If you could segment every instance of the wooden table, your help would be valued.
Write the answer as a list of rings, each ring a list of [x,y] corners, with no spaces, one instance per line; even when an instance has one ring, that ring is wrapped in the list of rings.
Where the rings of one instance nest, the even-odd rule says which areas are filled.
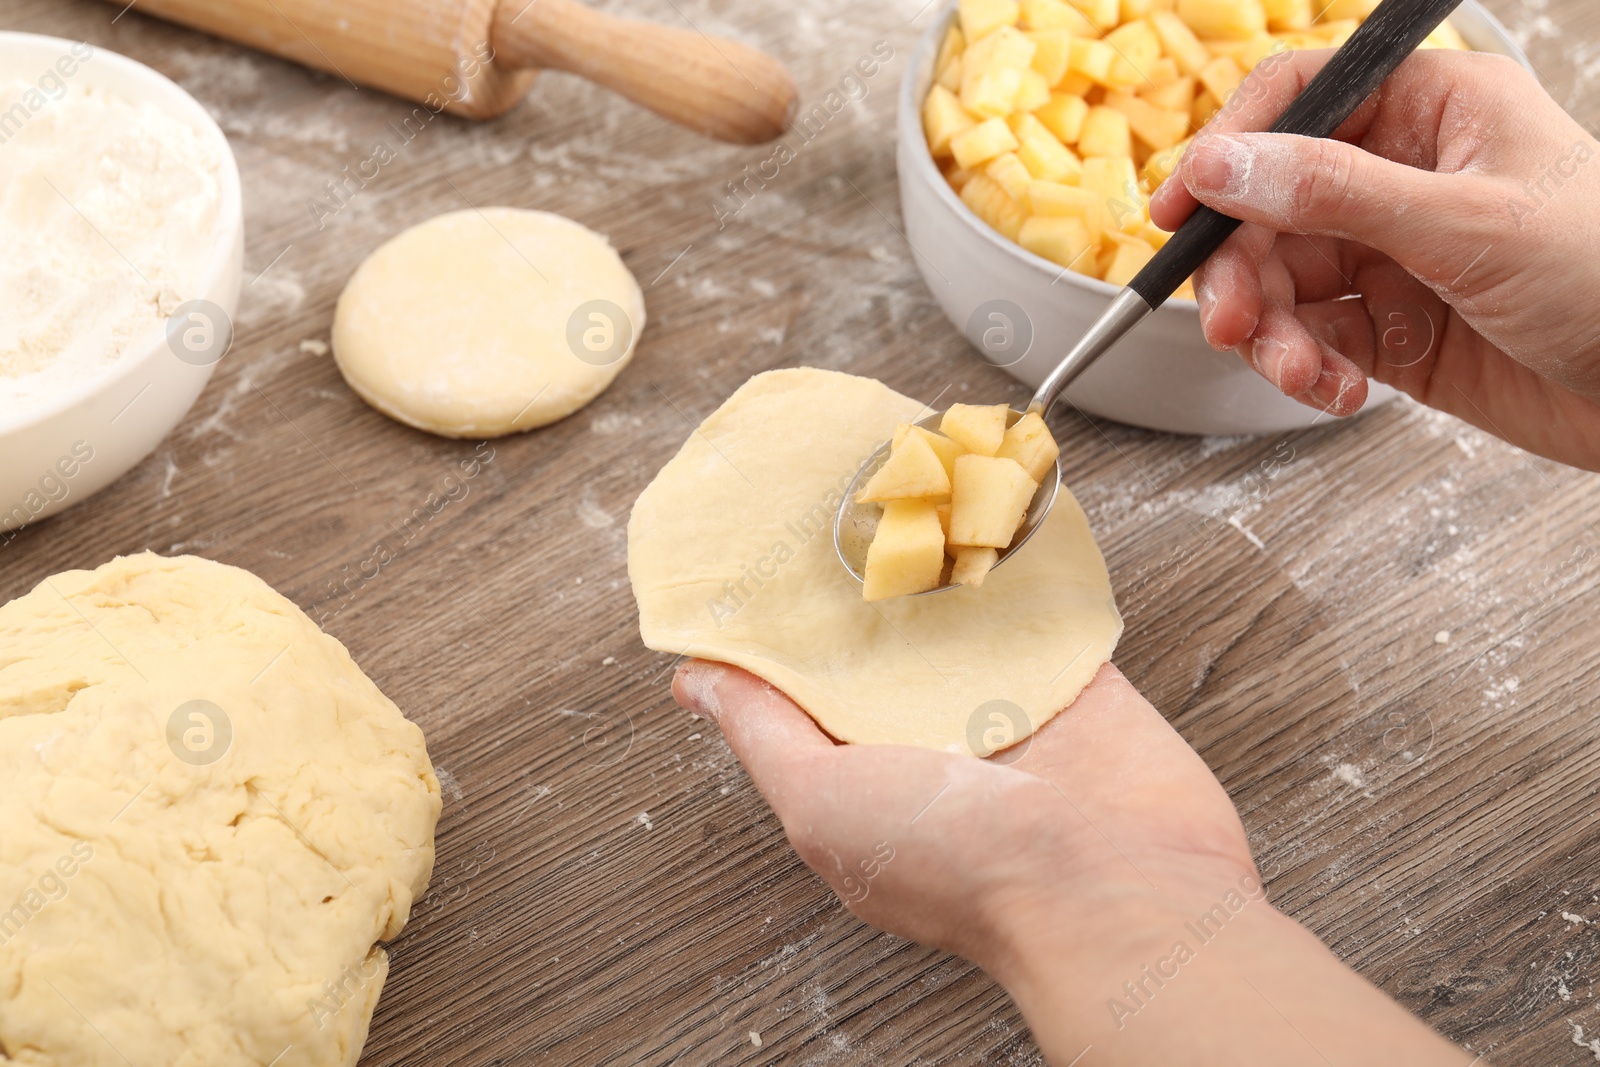
[[[675,709],[666,686],[671,659],[641,648],[624,563],[629,505],[696,423],[753,372],[801,364],[851,370],[925,397],[950,381],[978,396],[1023,397],[1023,390],[972,356],[925,291],[898,228],[892,141],[894,88],[921,25],[921,0],[869,6],[830,0],[609,5],[767,45],[790,63],[807,99],[818,99],[879,39],[896,51],[886,70],[723,229],[709,203],[772,151],[700,141],[582,82],[547,74],[527,103],[493,126],[437,118],[340,206],[328,196],[411,106],[141,16],[88,0],[3,0],[0,26],[82,38],[143,60],[185,84],[218,116],[240,156],[249,239],[238,342],[191,414],[158,452],[109,490],[0,550],[0,597],[19,595],[47,574],[143,549],[200,554],[253,570],[316,617],[424,730],[447,791],[433,888],[402,937],[363,1062],[370,1065],[1040,1063],[1028,1031],[1002,991],[966,962],[866,929],[803,867],[719,736]],[[1214,768],[1240,807],[1274,900],[1434,1027],[1502,1064],[1589,1064],[1572,1031],[1600,1032],[1600,842],[1595,833],[1600,770],[1600,642],[1595,639],[1600,479],[1542,462],[1404,401],[1354,422],[1279,439],[1184,439],[1061,416],[1071,482],[1090,514],[1130,618],[1117,661]],[[557,426],[500,442],[466,498],[399,532],[471,444],[439,440],[390,423],[352,395],[321,348],[341,286],[363,256],[400,229],[465,202],[554,209],[610,234],[646,290],[651,320],[636,361],[596,404]],[[1593,130],[1600,120],[1600,8],[1584,0],[1501,0],[1490,4],[1525,40],[1551,91]],[[1187,562],[1156,599],[1133,594],[1175,557]],[[399,556],[371,578],[356,577],[381,540]]]

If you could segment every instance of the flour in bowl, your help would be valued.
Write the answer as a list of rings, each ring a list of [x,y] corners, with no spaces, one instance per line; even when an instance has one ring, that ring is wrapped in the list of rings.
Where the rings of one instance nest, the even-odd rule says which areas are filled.
[[[49,94],[27,80],[0,79],[0,295],[0,416],[43,405],[106,371],[122,354],[159,336],[167,316],[183,302],[196,297],[214,245],[220,209],[223,160],[220,149],[193,126],[155,106],[89,86],[71,85]]]

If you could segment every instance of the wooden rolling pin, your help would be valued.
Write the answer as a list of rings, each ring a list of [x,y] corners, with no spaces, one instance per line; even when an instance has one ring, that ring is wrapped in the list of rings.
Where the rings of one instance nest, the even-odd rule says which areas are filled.
[[[760,144],[779,136],[792,117],[797,91],[782,64],[762,51],[701,33],[619,18],[595,12],[575,0],[307,0],[140,0],[136,10],[166,18],[440,109],[482,120],[503,114],[525,94],[538,67],[568,71],[605,86],[675,122],[720,140]]]

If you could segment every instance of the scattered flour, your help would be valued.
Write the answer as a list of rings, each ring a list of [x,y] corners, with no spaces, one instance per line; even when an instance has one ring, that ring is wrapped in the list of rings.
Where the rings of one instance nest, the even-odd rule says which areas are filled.
[[[458,781],[452,772],[441,766],[435,766],[434,770],[443,794],[453,800],[459,801],[464,798],[464,792]]]
[[[1597,1061],[1600,1061],[1600,1039],[1585,1039],[1585,1033],[1582,1026],[1574,1023],[1568,1023],[1572,1030],[1572,1043],[1589,1051]]]
[[[1356,789],[1364,789],[1367,783],[1360,769],[1351,763],[1341,763],[1333,769],[1332,773],[1335,778]]]
[[[577,512],[579,520],[585,527],[595,530],[605,529],[615,525],[615,518],[600,506],[596,492],[590,489],[584,493],[579,502]]]

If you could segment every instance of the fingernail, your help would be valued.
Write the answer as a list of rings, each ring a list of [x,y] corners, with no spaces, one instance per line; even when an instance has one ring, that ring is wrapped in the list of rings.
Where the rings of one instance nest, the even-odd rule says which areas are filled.
[[[1282,363],[1288,352],[1287,344],[1274,338],[1262,338],[1253,343],[1251,353],[1252,362],[1257,370],[1278,389],[1282,391]]]
[[[1214,134],[1195,141],[1184,158],[1191,189],[1197,193],[1204,192],[1227,198],[1236,198],[1244,194],[1251,166],[1251,152],[1248,143],[1238,138],[1222,134]]]
[[[721,708],[717,685],[723,673],[721,669],[713,665],[692,661],[680,667],[677,672],[674,693],[682,707],[695,717],[719,722]]]

